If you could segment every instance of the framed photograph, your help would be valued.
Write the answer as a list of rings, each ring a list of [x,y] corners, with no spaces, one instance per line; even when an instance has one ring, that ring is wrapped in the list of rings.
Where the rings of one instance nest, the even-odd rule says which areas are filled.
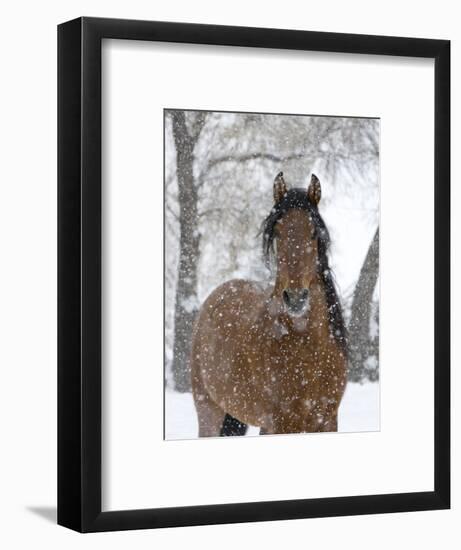
[[[58,26],[58,524],[84,532],[443,509],[450,507],[450,41],[286,30],[89,18],[80,18]]]

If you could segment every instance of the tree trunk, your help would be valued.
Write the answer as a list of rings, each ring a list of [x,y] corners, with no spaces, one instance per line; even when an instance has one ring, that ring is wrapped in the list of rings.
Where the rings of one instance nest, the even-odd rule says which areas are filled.
[[[186,392],[191,391],[191,385],[189,359],[193,324],[198,307],[197,298],[197,266],[199,255],[200,236],[198,232],[197,191],[195,186],[193,173],[194,147],[198,136],[193,137],[188,133],[184,111],[172,111],[172,118],[173,135],[176,149],[179,213],[179,262],[175,304],[173,360],[172,368],[175,390],[179,392]]]
[[[364,262],[362,266],[357,284],[355,288],[351,310],[351,315],[348,329],[349,337],[349,358],[350,362],[349,381],[360,382],[367,378],[376,380],[378,376],[378,370],[367,367],[366,362],[369,357],[378,355],[378,335],[375,339],[370,337],[370,323],[372,311],[372,300],[379,273],[379,227],[378,227],[369,248]]]

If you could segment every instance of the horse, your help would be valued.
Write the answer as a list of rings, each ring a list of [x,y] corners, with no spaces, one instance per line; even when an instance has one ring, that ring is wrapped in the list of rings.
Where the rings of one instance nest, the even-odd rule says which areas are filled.
[[[231,280],[216,288],[204,302],[197,315],[193,330],[190,363],[193,396],[198,419],[199,437],[245,435],[248,424],[260,428],[260,434],[281,434],[315,432],[335,432],[338,428],[338,409],[346,387],[347,355],[347,336],[341,307],[328,259],[329,233],[318,209],[321,193],[320,181],[313,173],[307,188],[287,188],[282,171],[275,178],[273,186],[274,206],[262,224],[263,250],[267,262],[275,258],[276,274],[274,287],[242,279]]]

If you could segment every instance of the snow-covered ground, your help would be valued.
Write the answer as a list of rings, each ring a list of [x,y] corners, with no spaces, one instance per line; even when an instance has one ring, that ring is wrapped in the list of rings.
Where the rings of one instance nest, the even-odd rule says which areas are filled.
[[[376,431],[380,430],[379,415],[379,383],[367,383],[362,385],[353,383],[348,383],[345,394],[340,407],[338,432],[355,432]],[[175,439],[191,439],[197,437],[198,431],[197,418],[192,396],[190,393],[183,394],[167,389],[165,393],[165,438],[170,440]],[[248,436],[259,435],[259,429],[255,427],[250,427],[247,432]]]

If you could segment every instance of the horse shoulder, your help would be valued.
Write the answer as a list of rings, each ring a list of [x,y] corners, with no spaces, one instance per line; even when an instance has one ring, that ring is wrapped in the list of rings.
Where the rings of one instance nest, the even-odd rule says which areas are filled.
[[[228,323],[232,321],[236,322],[240,321],[244,323],[253,317],[262,304],[265,296],[264,289],[257,283],[240,279],[235,279],[226,282],[219,286],[211,293],[202,306],[202,311],[205,311],[209,318],[214,320],[221,324],[222,320],[227,320]]]

